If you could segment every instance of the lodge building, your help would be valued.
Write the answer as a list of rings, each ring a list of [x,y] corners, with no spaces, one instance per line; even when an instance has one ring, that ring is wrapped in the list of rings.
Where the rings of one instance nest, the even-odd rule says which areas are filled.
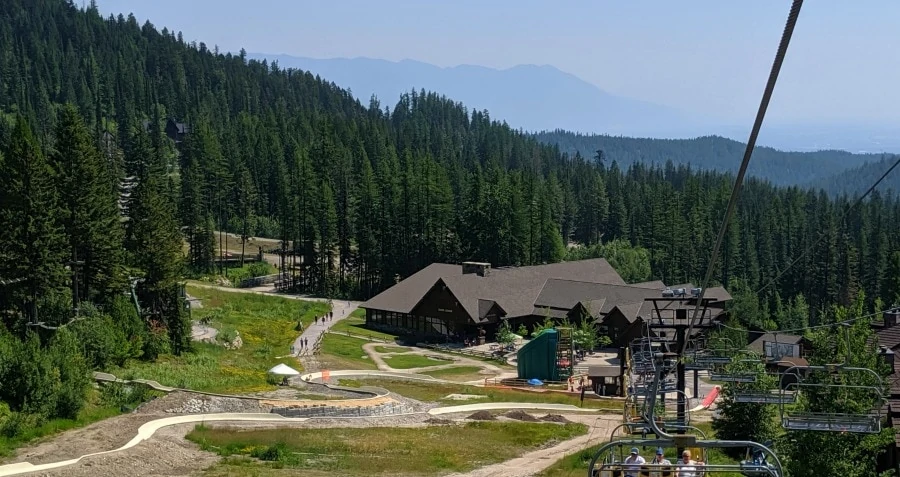
[[[668,288],[661,280],[628,285],[604,258],[532,266],[491,268],[488,263],[468,262],[458,264],[435,263],[430,265],[362,304],[368,326],[386,329],[432,341],[460,341],[465,337],[474,338],[483,332],[489,340],[503,320],[507,320],[515,331],[521,324],[529,328],[549,317],[556,319],[568,318],[573,324],[588,318],[596,323],[600,333],[613,339],[613,346],[624,346],[635,338],[665,332],[658,329],[648,330],[647,323],[664,316],[679,314],[694,309],[691,300],[661,302],[655,300],[662,296],[685,295],[695,288],[690,283]],[[722,287],[715,287],[705,292],[707,319],[718,319],[724,312],[724,304],[732,299]]]

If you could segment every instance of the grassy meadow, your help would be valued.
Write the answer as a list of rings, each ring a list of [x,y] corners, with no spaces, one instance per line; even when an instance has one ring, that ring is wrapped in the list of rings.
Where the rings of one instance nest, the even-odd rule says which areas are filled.
[[[578,424],[556,425],[552,424],[504,422],[476,422],[463,425],[433,426],[423,428],[279,429],[237,431],[199,426],[186,437],[199,444],[203,449],[229,457],[209,471],[206,475],[299,475],[319,477],[334,476],[434,476],[454,472],[463,472],[510,459],[527,452],[587,433],[586,425]],[[256,472],[261,469],[289,469],[294,473]]]
[[[210,317],[212,326],[220,331],[220,336],[237,333],[243,341],[242,348],[230,350],[220,344],[194,343],[194,351],[180,356],[163,355],[155,362],[130,361],[124,368],[115,368],[108,371],[126,379],[142,378],[155,380],[164,385],[211,392],[230,393],[243,393],[274,389],[266,381],[266,371],[276,364],[283,363],[300,370],[300,363],[289,355],[291,345],[300,332],[295,330],[299,318],[307,327],[316,315],[321,315],[329,310],[328,304],[248,293],[231,292],[188,285],[189,295],[200,299],[203,307],[192,310],[193,320]]]
[[[361,339],[333,333],[328,333],[323,336],[321,346],[321,353],[318,359],[329,369],[335,370],[344,369],[377,369],[376,365],[366,354],[361,346],[369,342]]]

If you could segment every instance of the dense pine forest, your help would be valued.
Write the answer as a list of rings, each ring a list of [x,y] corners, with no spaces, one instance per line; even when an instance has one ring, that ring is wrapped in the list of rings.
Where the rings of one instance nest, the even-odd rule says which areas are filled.
[[[570,154],[579,153],[587,157],[595,156],[598,151],[603,151],[604,157],[615,159],[623,169],[636,163],[665,165],[669,160],[676,165],[690,165],[696,169],[736,173],[745,149],[744,143],[717,136],[709,136],[690,139],[663,139],[622,137],[597,134],[582,134],[556,130],[537,133],[535,137],[548,144],[557,145],[562,152]],[[848,194],[862,194],[889,166],[882,165],[883,156],[874,154],[857,154],[836,150],[823,150],[812,152],[787,152],[757,145],[747,173],[780,186],[797,186],[823,188],[831,195]],[[900,178],[894,176],[882,186],[882,190],[900,190]],[[859,167],[848,182],[845,172]]]
[[[185,40],[182,34],[137,22],[133,16],[102,17],[93,3],[84,9],[64,0],[6,0],[0,3],[0,288],[0,410],[2,435],[15,435],[45,417],[76,417],[89,383],[88,370],[190,350],[190,325],[180,282],[184,277],[215,273],[216,230],[279,239],[293,269],[297,289],[334,297],[367,298],[434,261],[482,260],[502,267],[605,255],[631,280],[661,279],[670,284],[701,280],[733,183],[733,176],[668,163],[650,166],[633,159],[648,155],[611,147],[587,154],[563,151],[438,94],[421,90],[364,105],[325,79]],[[900,301],[900,202],[894,194],[877,192],[851,211],[852,198],[752,179],[746,183],[714,277],[735,295],[735,313],[746,326],[787,329],[819,323],[835,303],[865,309],[855,298],[865,295],[865,308]],[[794,174],[791,156],[783,157],[772,173]]]
[[[33,129],[41,154],[53,154],[62,103],[73,103],[108,162],[109,183],[129,183],[136,175],[134,135],[146,134],[159,165],[142,172],[154,177],[190,245],[186,266],[193,271],[213,269],[213,229],[278,238],[306,263],[299,285],[308,291],[365,298],[434,261],[484,260],[500,266],[564,260],[569,242],[587,246],[620,238],[648,250],[653,276],[674,284],[700,278],[733,180],[730,176],[671,165],[618,167],[618,156],[628,163],[631,157],[613,148],[597,156],[569,155],[435,93],[413,91],[386,107],[374,99],[365,106],[326,80],[184,40],[181,34],[139,23],[132,17],[101,17],[93,4],[82,12],[70,2],[12,0],[0,6],[0,39],[4,52],[0,59],[0,105],[11,123],[17,114]],[[851,200],[795,188],[776,188],[762,181],[748,182],[715,279],[729,286],[754,290],[769,283],[822,234],[823,240],[765,291],[773,306],[776,292],[785,300],[802,293],[814,312],[837,301],[847,303],[861,287],[872,299],[894,300],[900,246],[895,225],[900,217],[897,197],[879,194],[841,219]],[[169,117],[189,125],[177,142],[160,132]]]

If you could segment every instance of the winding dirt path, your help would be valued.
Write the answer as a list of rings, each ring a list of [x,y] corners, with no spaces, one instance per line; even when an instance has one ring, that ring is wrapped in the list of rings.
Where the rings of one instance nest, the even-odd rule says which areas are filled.
[[[332,310],[333,316],[331,320],[325,320],[320,316],[318,322],[308,325],[295,340],[293,346],[295,355],[301,356],[312,354],[312,348],[332,326],[349,315],[356,310],[360,302],[356,302],[343,300],[332,300]],[[319,300],[323,302],[327,302],[327,300]]]

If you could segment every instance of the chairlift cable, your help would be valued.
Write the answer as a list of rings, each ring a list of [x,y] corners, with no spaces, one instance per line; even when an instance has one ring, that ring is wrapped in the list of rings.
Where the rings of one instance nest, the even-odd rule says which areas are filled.
[[[763,291],[773,285],[793,266],[797,263],[816,247],[825,238],[827,231],[822,230],[819,234],[818,238],[804,250],[772,279],[765,285],[756,291],[755,294],[758,295]],[[839,224],[843,225],[849,213],[859,205],[867,196],[873,192],[876,188],[900,163],[900,155],[898,155],[896,160],[893,164],[871,187],[852,204],[848,207],[840,217]]]
[[[681,351],[682,355],[686,349],[706,291],[715,269],[717,260],[730,220],[733,215],[747,169],[771,98],[802,6],[804,0],[794,0],[792,5],[770,73],[766,86],[745,150],[744,154],[725,213],[711,257],[695,308],[687,330],[687,337]]]

